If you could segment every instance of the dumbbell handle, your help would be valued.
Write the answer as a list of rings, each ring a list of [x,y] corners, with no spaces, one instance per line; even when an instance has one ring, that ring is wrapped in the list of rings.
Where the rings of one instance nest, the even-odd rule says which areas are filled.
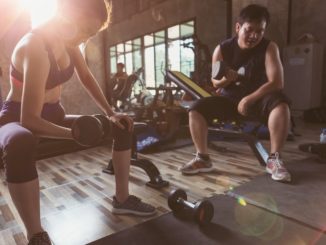
[[[238,72],[240,71],[236,71],[230,68],[228,68],[226,72],[226,73],[232,71],[237,73],[237,78],[236,83],[243,82],[245,82],[247,80],[245,76],[246,75],[244,75],[240,73]]]
[[[177,201],[178,204],[183,204],[188,207],[192,209],[196,208],[195,207],[195,204],[183,199],[184,198],[178,198]]]

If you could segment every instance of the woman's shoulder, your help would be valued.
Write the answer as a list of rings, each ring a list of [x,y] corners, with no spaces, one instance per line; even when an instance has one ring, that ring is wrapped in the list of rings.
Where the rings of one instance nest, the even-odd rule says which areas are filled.
[[[11,60],[12,64],[21,71],[23,62],[27,59],[34,60],[40,60],[47,59],[48,55],[45,48],[44,44],[41,39],[37,36],[32,34],[33,33],[27,33],[22,37],[16,45],[12,53]]]
[[[40,55],[44,55],[46,54],[45,50],[46,51],[44,43],[41,38],[36,35],[32,33],[27,33],[21,38],[15,47],[13,52],[13,56],[21,56]]]

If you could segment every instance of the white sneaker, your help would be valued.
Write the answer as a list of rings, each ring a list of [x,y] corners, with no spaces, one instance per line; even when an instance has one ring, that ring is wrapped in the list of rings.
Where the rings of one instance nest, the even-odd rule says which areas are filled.
[[[277,181],[284,182],[290,182],[291,180],[291,176],[290,174],[284,166],[282,159],[280,157],[278,152],[276,152],[274,156],[270,156],[267,161],[266,167],[266,171],[270,174],[271,174],[272,179]]]

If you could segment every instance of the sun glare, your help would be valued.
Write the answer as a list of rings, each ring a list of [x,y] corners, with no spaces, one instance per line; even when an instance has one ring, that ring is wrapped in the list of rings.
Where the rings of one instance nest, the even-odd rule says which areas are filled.
[[[57,0],[21,0],[21,1],[23,5],[30,13],[31,17],[32,27],[35,27],[41,24],[49,19],[55,15],[57,10]]]

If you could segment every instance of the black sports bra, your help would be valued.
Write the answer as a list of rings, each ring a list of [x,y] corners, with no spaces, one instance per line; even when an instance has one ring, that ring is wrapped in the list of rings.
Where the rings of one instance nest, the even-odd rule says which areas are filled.
[[[46,89],[51,89],[55,87],[68,81],[72,76],[74,72],[74,67],[75,67],[71,56],[70,51],[68,48],[67,50],[70,57],[70,63],[68,67],[63,70],[60,70],[58,66],[53,53],[50,47],[47,42],[44,41],[46,49],[47,50],[50,63],[50,69],[48,77],[46,83]],[[23,74],[18,71],[17,70],[11,62],[10,69],[10,75],[13,81],[13,82],[21,84],[23,83]],[[41,35],[40,33],[34,30],[31,32],[37,34]]]

